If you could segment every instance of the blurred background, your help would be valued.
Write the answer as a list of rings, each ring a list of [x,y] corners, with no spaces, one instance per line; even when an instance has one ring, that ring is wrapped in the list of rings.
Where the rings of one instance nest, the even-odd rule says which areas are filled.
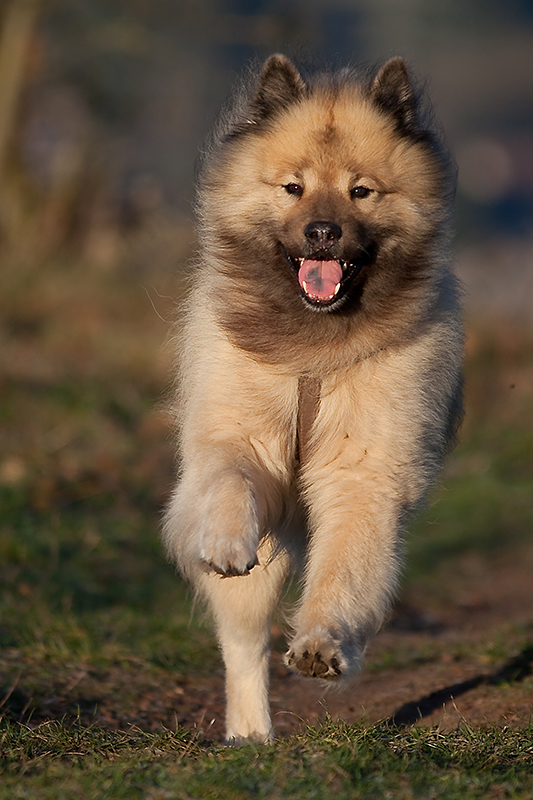
[[[194,162],[217,111],[240,72],[277,50],[308,66],[376,65],[393,55],[403,55],[427,87],[459,166],[455,258],[464,283],[467,327],[467,412],[460,445],[449,462],[443,484],[408,537],[408,567],[400,602],[402,646],[383,639],[382,649],[400,647],[402,665],[427,663],[428,636],[443,630],[442,652],[432,639],[431,658],[445,664],[476,671],[533,640],[533,92],[533,4],[532,0],[195,0],[0,0],[0,709],[20,720],[30,713],[37,719],[83,710],[108,725],[127,720],[150,726],[175,711],[190,695],[156,694],[181,676],[212,672],[216,651],[207,628],[195,627],[193,637],[183,591],[165,559],[158,537],[160,513],[174,478],[175,460],[165,406],[170,380],[168,333],[179,308],[194,239],[191,205]],[[455,651],[447,632],[462,625],[490,632],[474,647],[472,633]],[[143,680],[151,685],[145,710],[139,718],[138,694]],[[426,678],[421,693],[450,680],[448,675]],[[134,665],[139,684],[133,693],[129,665]],[[97,689],[86,675],[98,676]]]
[[[401,53],[426,83],[459,165],[457,253],[469,292],[467,305],[473,313],[531,315],[533,282],[533,2],[524,0],[290,0],[18,0],[3,0],[0,15],[0,234],[3,249],[18,249],[33,258],[68,248],[92,262],[111,268],[122,260],[155,270],[178,269],[190,242],[191,198],[194,162],[204,137],[237,75],[250,63],[279,50],[306,64],[335,67],[349,63],[372,65]]]

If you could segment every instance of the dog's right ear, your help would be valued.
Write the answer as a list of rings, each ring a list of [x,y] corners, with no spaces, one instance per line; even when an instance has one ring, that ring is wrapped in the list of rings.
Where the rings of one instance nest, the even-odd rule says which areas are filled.
[[[258,122],[298,101],[304,97],[306,92],[306,86],[299,72],[289,59],[280,54],[274,54],[267,59],[263,66],[256,91],[252,99],[251,111],[254,121]]]

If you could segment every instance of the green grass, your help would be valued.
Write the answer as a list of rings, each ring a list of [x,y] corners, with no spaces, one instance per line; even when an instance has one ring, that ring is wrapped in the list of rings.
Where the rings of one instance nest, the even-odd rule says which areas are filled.
[[[511,797],[529,799],[533,790],[533,730],[487,729],[475,731],[466,728],[445,735],[436,730],[395,731],[381,725],[357,727],[329,722],[271,746],[226,749],[213,745],[206,747],[182,730],[150,734],[134,728],[122,733],[74,724],[68,727],[60,722],[44,723],[34,728],[6,723],[0,728],[0,763],[3,771],[0,798],[90,798],[212,798],[234,800],[241,798],[377,798],[446,798],[452,800]]]
[[[463,728],[450,732],[419,728],[398,730],[379,725],[328,723],[269,746],[229,750],[210,743],[172,720],[172,687],[195,694],[195,680],[221,675],[221,663],[209,625],[192,612],[189,594],[165,559],[158,535],[160,511],[174,471],[167,421],[161,411],[167,367],[155,358],[166,330],[154,314],[141,285],[130,284],[124,274],[96,275],[82,266],[49,265],[43,274],[4,272],[0,308],[1,375],[0,426],[0,798],[88,798],[331,798],[529,798],[533,795],[532,728]],[[443,593],[462,558],[473,552],[487,561],[523,551],[533,527],[533,411],[530,375],[533,347],[531,336],[508,332],[479,338],[468,357],[468,414],[461,445],[451,460],[442,487],[407,535],[408,567],[404,585],[430,599],[437,583]],[[405,669],[446,656],[461,659],[461,644],[428,639],[378,653],[368,670]],[[525,620],[519,631],[492,636],[470,647],[491,664],[507,660],[511,649],[519,653],[531,638],[531,621]],[[160,295],[171,292],[160,284]]]
[[[530,332],[509,330],[499,341],[497,331],[478,342],[466,363],[466,419],[459,445],[449,460],[441,488],[412,523],[408,540],[408,577],[415,577],[465,553],[476,551],[490,556],[527,542],[533,529],[533,387],[531,379],[533,364],[533,343]]]
[[[533,527],[533,476],[519,467],[520,454],[525,448],[525,440],[519,441],[519,448],[515,447],[512,432],[506,435],[504,431],[499,442],[500,453],[490,452],[490,442],[484,442],[488,462],[480,471],[471,470],[469,463],[476,450],[467,445],[459,449],[453,465],[455,472],[448,477],[444,487],[432,500],[431,504],[421,512],[410,527],[408,538],[408,568],[412,576],[432,570],[446,561],[471,551],[493,554],[524,542]],[[533,451],[533,436],[527,445],[530,456]]]

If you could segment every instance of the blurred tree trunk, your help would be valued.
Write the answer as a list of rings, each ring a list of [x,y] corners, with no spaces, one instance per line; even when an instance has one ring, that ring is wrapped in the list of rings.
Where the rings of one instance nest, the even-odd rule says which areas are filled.
[[[13,239],[19,230],[25,214],[25,189],[23,177],[12,162],[13,154],[19,131],[19,102],[24,83],[29,48],[38,12],[39,0],[10,0],[4,8],[0,22],[1,27],[0,34],[0,230],[2,238]]]

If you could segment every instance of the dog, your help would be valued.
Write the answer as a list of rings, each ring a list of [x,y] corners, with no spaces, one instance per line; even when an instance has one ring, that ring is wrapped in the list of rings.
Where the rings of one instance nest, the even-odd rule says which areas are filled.
[[[197,205],[199,250],[193,284],[179,334],[175,412],[180,431],[181,472],[165,516],[164,537],[169,554],[212,611],[226,669],[226,735],[228,743],[269,742],[273,736],[268,697],[270,619],[289,572],[303,575],[301,596],[291,619],[293,632],[286,657],[287,665],[300,675],[342,683],[361,666],[366,646],[386,617],[396,589],[401,562],[401,534],[409,514],[419,504],[456,437],[461,415],[461,370],[463,346],[459,288],[450,266],[450,221],[455,179],[453,164],[432,124],[425,104],[402,58],[392,58],[369,79],[348,70],[304,79],[292,62],[282,55],[272,55],[249,86],[239,91],[220,121],[207,148],[198,181]]]

